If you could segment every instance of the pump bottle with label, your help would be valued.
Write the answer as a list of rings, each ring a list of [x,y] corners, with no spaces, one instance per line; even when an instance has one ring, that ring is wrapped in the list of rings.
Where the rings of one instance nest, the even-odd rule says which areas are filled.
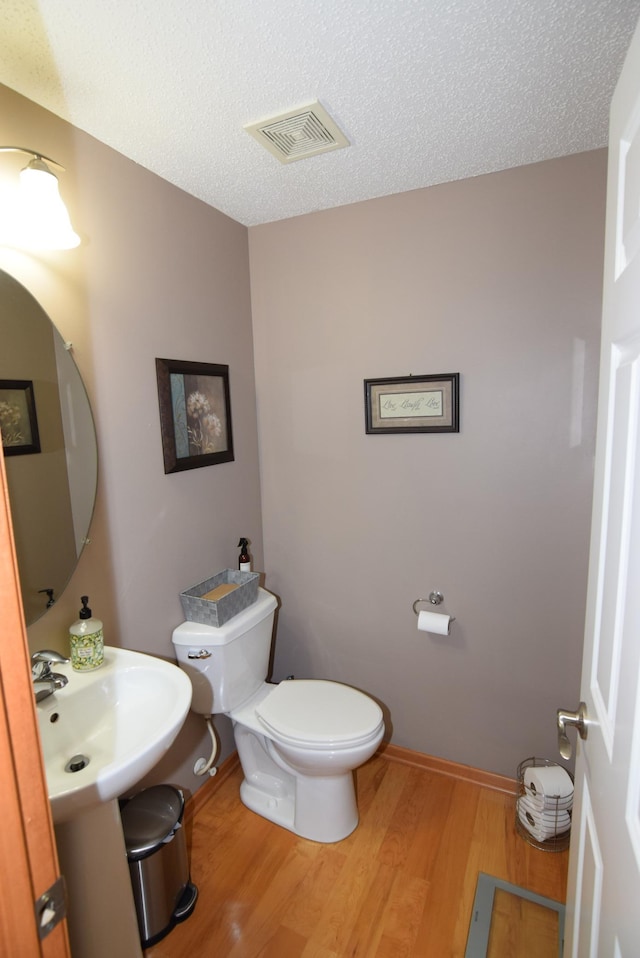
[[[72,668],[77,671],[89,671],[100,667],[104,661],[103,624],[101,620],[92,617],[92,612],[88,605],[88,596],[81,596],[82,607],[79,613],[79,618],[69,629],[71,660]]]

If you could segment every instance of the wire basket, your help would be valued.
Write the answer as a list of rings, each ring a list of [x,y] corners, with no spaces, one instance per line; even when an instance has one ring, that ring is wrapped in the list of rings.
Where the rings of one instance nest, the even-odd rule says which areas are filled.
[[[573,798],[573,777],[563,766],[549,760],[532,757],[521,762],[517,770],[517,793],[515,807],[515,825],[517,833],[532,846],[545,851],[562,851],[569,847]]]

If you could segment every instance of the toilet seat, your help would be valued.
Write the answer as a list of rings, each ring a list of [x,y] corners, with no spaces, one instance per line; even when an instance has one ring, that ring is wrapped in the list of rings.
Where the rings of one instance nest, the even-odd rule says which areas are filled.
[[[368,696],[354,689],[336,682],[321,680],[302,680],[281,681],[255,708],[255,713],[261,723],[275,738],[293,745],[304,745],[310,748],[331,747],[346,748],[363,743],[377,735],[383,722],[383,715],[379,706]]]

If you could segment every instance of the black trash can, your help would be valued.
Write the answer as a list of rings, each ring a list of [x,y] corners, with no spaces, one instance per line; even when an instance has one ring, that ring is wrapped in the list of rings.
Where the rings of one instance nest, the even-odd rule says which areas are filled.
[[[184,798],[181,790],[169,785],[149,787],[121,804],[121,818],[142,946],[149,947],[169,933],[176,923],[187,918],[193,911],[198,896],[197,888],[191,883],[185,836],[182,827],[184,808]]]

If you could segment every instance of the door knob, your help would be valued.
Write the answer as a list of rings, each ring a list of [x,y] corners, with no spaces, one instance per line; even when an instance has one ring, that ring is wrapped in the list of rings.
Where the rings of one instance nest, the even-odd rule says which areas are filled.
[[[565,759],[570,759],[572,752],[572,747],[566,731],[567,726],[575,726],[580,736],[584,741],[587,737],[588,732],[587,721],[587,710],[584,702],[580,702],[578,709],[574,712],[558,709],[557,717],[558,746],[561,756]]]

